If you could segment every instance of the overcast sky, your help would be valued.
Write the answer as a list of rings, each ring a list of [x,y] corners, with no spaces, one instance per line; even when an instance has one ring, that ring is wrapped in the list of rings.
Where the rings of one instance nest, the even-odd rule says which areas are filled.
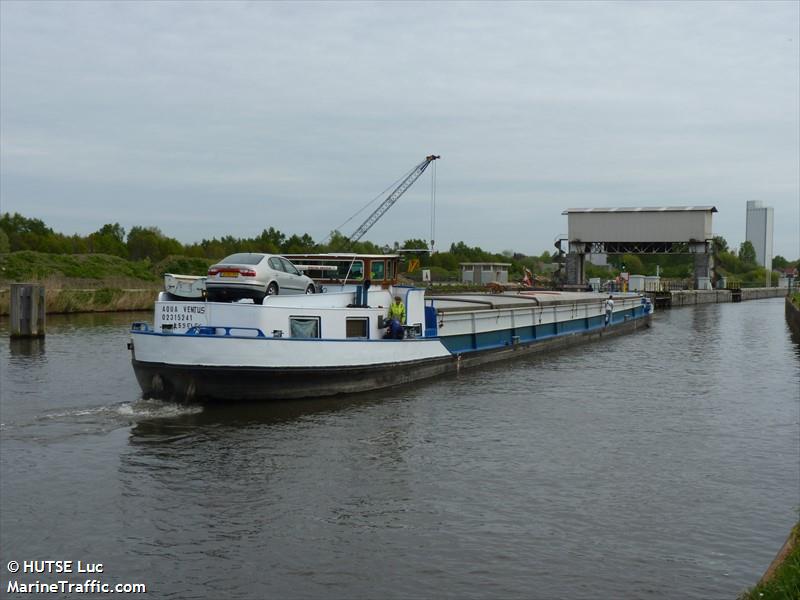
[[[268,226],[321,239],[430,153],[440,154],[436,172],[436,247],[443,249],[458,240],[494,251],[543,252],[568,228],[562,210],[573,207],[715,205],[714,232],[736,247],[744,239],[746,200],[761,200],[775,210],[774,252],[790,259],[800,256],[800,6],[799,2],[518,2],[380,2],[145,2],[1,2],[0,10],[0,209],[42,219],[58,232],[87,234],[107,223],[154,225],[185,243],[222,235],[253,236]],[[430,236],[431,168],[364,238],[381,244]],[[357,218],[341,229],[350,235],[361,221]]]

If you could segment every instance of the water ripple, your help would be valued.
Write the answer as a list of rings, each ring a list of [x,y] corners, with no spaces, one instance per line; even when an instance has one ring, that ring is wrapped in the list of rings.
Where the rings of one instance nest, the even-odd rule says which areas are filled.
[[[711,306],[659,313],[649,331],[378,393],[299,402],[187,405],[139,400],[118,322],[58,326],[43,347],[2,351],[0,546],[22,554],[103,558],[118,579],[142,580],[162,598],[224,597],[359,598],[441,597],[446,598],[732,598],[758,579],[795,521],[800,483],[800,345],[790,339],[778,300]]]

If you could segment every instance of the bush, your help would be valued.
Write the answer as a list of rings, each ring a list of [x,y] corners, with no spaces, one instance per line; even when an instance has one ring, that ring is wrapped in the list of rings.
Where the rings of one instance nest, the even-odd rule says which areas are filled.
[[[98,280],[111,277],[131,278],[146,281],[153,281],[155,277],[150,270],[148,261],[133,262],[114,256],[99,254],[60,255],[32,251],[20,251],[0,255],[0,280],[13,281],[40,280],[51,277],[61,277],[81,279],[94,279]]]
[[[165,273],[169,273],[187,275],[203,276],[207,275],[208,267],[216,262],[211,259],[182,256],[169,256],[153,266],[152,270],[154,275],[161,277]]]

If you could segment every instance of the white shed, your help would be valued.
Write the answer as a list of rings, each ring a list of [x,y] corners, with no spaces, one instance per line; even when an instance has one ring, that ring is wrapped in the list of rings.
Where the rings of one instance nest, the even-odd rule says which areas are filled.
[[[483,285],[494,282],[501,283],[508,283],[509,279],[509,270],[512,264],[510,263],[476,262],[474,263],[460,263],[462,283],[469,283]]]

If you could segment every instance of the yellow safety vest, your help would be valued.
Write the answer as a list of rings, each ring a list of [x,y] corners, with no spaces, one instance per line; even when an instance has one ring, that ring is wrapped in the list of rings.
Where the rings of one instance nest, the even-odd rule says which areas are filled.
[[[391,303],[389,310],[389,319],[398,319],[401,323],[405,321],[405,305],[401,302],[399,303]]]

